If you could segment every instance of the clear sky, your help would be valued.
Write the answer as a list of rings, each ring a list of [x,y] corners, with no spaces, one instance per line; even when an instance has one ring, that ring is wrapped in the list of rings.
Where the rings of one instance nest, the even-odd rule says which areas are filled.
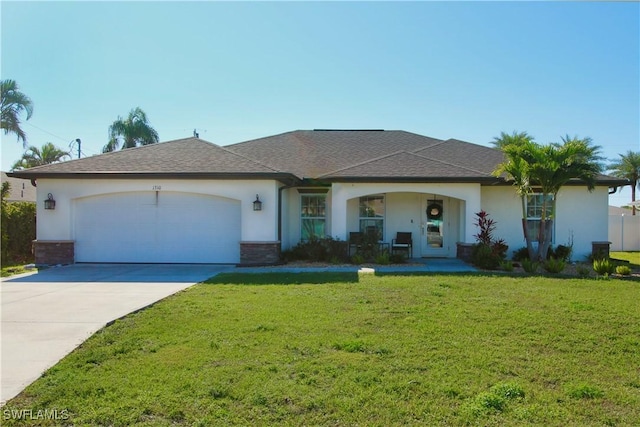
[[[502,131],[526,131],[542,143],[558,141],[563,135],[591,137],[610,160],[629,150],[640,151],[640,5],[636,2],[196,2],[1,2],[1,76],[15,80],[34,103],[34,115],[24,126],[30,146],[52,142],[65,150],[71,141],[81,138],[83,155],[96,155],[107,141],[107,129],[114,120],[138,106],[144,110],[163,141],[191,136],[195,127],[203,139],[223,145],[299,129],[330,128],[404,130],[437,138],[455,138],[486,145]],[[2,170],[8,170],[23,152],[13,136],[2,136]],[[629,189],[609,200],[616,206],[630,201]]]

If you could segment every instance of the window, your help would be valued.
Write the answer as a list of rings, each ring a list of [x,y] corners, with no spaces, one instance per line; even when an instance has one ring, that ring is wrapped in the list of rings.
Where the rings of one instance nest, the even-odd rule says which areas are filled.
[[[540,229],[540,221],[542,217],[544,198],[543,194],[539,193],[535,193],[527,196],[526,201],[526,209],[528,232],[532,241],[537,243]],[[546,212],[546,218],[551,218],[552,214],[552,207],[553,195],[546,195],[546,207],[544,207]]]
[[[373,195],[359,198],[359,230],[363,233],[375,233],[379,241],[383,241],[384,231],[384,226],[385,206],[384,195]]]
[[[320,238],[325,236],[326,212],[326,195],[301,195],[301,240],[306,241],[312,238]]]

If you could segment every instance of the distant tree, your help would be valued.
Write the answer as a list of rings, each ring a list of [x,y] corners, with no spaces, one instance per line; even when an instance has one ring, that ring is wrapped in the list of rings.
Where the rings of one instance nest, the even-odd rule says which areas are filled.
[[[619,154],[620,158],[618,162],[615,162],[609,165],[608,168],[612,175],[621,178],[627,178],[631,183],[631,194],[632,202],[636,202],[636,188],[640,188],[640,152],[634,152],[629,150],[625,155]],[[632,215],[636,215],[636,208],[634,204],[632,211]]]
[[[50,142],[47,142],[40,148],[34,146],[30,146],[23,155],[21,159],[16,162],[12,167],[13,170],[20,170],[59,162],[70,156],[69,152],[60,149]]]
[[[17,84],[14,80],[7,79],[0,82],[1,102],[1,127],[5,135],[12,133],[16,135],[18,141],[22,141],[24,147],[26,147],[26,135],[21,126],[20,116],[23,112],[26,113],[26,120],[31,118],[33,111],[33,105],[31,99],[21,92]]]
[[[2,182],[0,190],[0,202],[3,203],[8,196],[10,192],[10,183],[7,181],[3,182]]]
[[[109,129],[109,141],[103,148],[103,153],[114,151],[118,149],[122,145],[122,149],[135,147],[139,145],[147,145],[157,143],[159,140],[158,134],[154,128],[150,125],[145,112],[138,107],[130,111],[126,120],[119,116],[117,120],[113,122]]]
[[[553,224],[555,218],[557,194],[566,183],[573,179],[578,179],[584,182],[588,190],[592,191],[595,187],[595,180],[604,167],[599,163],[602,158],[599,154],[600,146],[593,146],[590,138],[580,139],[576,137],[568,137],[562,138],[562,144],[554,143],[543,145],[535,143],[532,139],[523,140],[518,143],[506,143],[501,146],[505,156],[505,162],[498,166],[494,173],[500,176],[504,174],[506,178],[512,180],[520,197],[525,198],[532,193],[532,188],[537,188],[542,196],[542,205],[540,222],[537,239],[538,245],[537,250],[533,251],[533,238],[528,229],[526,211],[523,215],[523,230],[529,251],[529,255],[532,260],[545,260],[551,243]]]

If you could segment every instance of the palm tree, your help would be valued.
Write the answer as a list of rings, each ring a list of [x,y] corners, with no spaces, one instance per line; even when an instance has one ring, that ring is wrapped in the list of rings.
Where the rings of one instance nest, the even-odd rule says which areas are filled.
[[[135,147],[139,145],[145,145],[157,143],[159,141],[158,134],[155,130],[149,123],[145,112],[138,107],[130,111],[126,120],[119,116],[117,120],[113,122],[109,129],[109,141],[103,148],[103,153],[114,151],[122,144],[122,149]]]
[[[50,142],[43,144],[41,149],[32,145],[26,150],[21,159],[16,162],[12,167],[13,170],[17,170],[26,169],[34,167],[63,161],[65,157],[70,157],[69,153],[60,149]]]
[[[578,179],[585,183],[589,191],[594,191],[596,178],[603,168],[599,162],[603,159],[599,154],[600,146],[593,146],[590,138],[566,137],[562,138],[562,144],[556,143],[541,145],[531,141],[520,144],[506,144],[503,148],[506,158],[505,162],[496,169],[495,173],[506,173],[508,179],[513,180],[519,194],[523,198],[530,194],[532,186],[538,188],[542,198],[542,205],[539,232],[537,237],[538,247],[536,255],[531,251],[532,243],[532,237],[527,233],[526,214],[523,223],[523,229],[532,260],[545,260],[551,242],[553,223],[555,216],[557,195],[563,185],[571,180]]]
[[[527,165],[523,158],[520,156],[519,151],[523,146],[533,144],[533,139],[525,132],[518,133],[514,131],[512,135],[502,132],[500,137],[496,137],[492,143],[498,148],[502,149],[505,156],[505,161],[498,166],[493,174],[513,181],[513,185],[521,199],[522,224],[524,237],[527,244],[530,259],[535,259],[535,250],[533,246],[533,240],[529,235],[529,228],[527,224],[526,199],[527,195],[531,193],[531,188],[527,171]]]
[[[630,150],[625,155],[619,154],[620,160],[609,165],[608,168],[611,172],[612,175],[621,178],[627,178],[631,183],[631,192],[632,202],[636,202],[636,188],[640,188],[640,152],[634,152]],[[636,208],[634,204],[631,214],[636,215]]]
[[[22,140],[24,146],[26,147],[26,135],[20,126],[20,116],[24,111],[26,114],[26,120],[29,120],[33,112],[33,105],[31,99],[21,92],[17,84],[14,80],[7,79],[0,82],[1,100],[1,128],[4,132],[4,134],[13,133],[17,136],[18,141]]]

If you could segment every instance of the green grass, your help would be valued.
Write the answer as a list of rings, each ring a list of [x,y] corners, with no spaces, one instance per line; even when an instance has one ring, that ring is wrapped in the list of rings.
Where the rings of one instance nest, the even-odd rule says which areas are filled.
[[[632,269],[640,269],[640,251],[629,251],[627,252],[611,252],[610,255],[611,258],[619,260],[627,261]]]
[[[639,281],[473,275],[388,276],[314,273],[304,274],[221,275],[118,321],[96,334],[13,400],[2,410],[66,410],[70,419],[58,422],[79,425],[351,425],[384,426],[400,425],[547,426],[631,426],[640,423],[640,338]],[[3,425],[21,424],[15,420],[3,420]]]
[[[13,265],[11,263],[8,265],[3,265],[0,271],[0,277],[7,277],[28,272],[33,270],[28,270],[24,268],[24,263]]]

